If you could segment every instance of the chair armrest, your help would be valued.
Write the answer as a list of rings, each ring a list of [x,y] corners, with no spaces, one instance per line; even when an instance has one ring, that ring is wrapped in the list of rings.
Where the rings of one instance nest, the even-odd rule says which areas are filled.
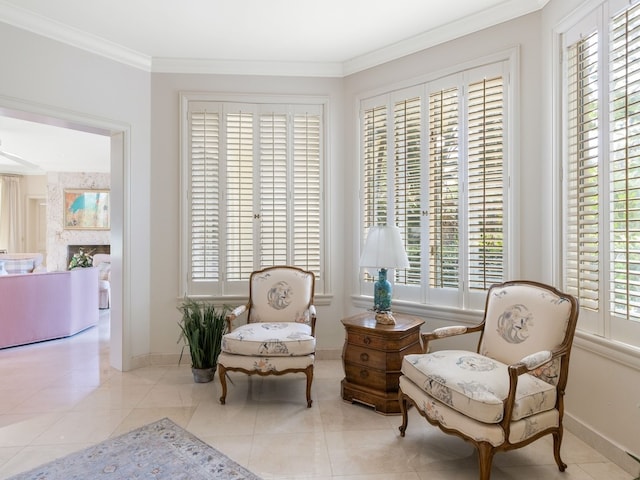
[[[227,314],[225,318],[227,325],[227,332],[231,332],[233,329],[233,323],[238,316],[245,312],[248,308],[248,304],[247,304],[236,307]]]
[[[311,323],[312,336],[316,337],[315,336],[316,315],[316,309],[314,305],[310,305],[308,310],[309,310],[310,321]]]
[[[526,356],[519,361],[508,366],[508,371],[510,379],[510,385],[508,394],[504,404],[504,415],[501,423],[506,432],[508,433],[515,401],[518,379],[519,376],[537,369],[555,359],[563,356],[567,354],[568,348],[559,348],[555,350],[542,350]],[[559,388],[558,384],[555,388]]]
[[[526,367],[527,371],[531,371],[536,369],[548,362],[552,359],[552,352],[548,350],[544,350],[529,355],[521,359],[516,365],[522,364]]]
[[[521,359],[517,362],[508,366],[509,370],[513,370],[517,376],[533,371],[548,363],[554,359],[562,356],[566,354],[567,350],[563,348],[559,348],[555,350],[542,350],[526,356]]]
[[[423,346],[423,353],[427,353],[428,349],[428,345],[431,340],[443,339],[444,338],[477,332],[483,330],[483,325],[479,325],[470,327],[464,326],[450,326],[438,328],[430,332],[424,333],[421,334]]]

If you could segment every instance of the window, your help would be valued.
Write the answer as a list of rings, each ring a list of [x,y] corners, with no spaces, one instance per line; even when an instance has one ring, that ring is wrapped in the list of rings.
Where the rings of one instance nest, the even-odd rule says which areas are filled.
[[[394,224],[400,228],[410,265],[408,269],[396,271],[394,275],[394,298],[414,302],[476,309],[482,307],[489,285],[504,280],[509,270],[506,260],[508,177],[507,133],[508,61],[500,62],[472,69],[413,87],[366,99],[361,102],[362,182],[362,218],[361,235],[363,243],[370,226],[381,224]],[[374,279],[366,272],[362,280],[363,290]]]
[[[581,306],[580,328],[595,334],[640,346],[640,128],[640,4],[615,8],[619,1],[606,2],[563,35],[566,128],[565,209],[567,214],[564,229],[564,287],[578,298]]]
[[[304,104],[293,103],[243,103],[231,101],[216,101],[183,96],[183,134],[185,139],[182,162],[183,180],[183,245],[187,246],[183,252],[184,291],[189,295],[246,295],[250,273],[256,269],[278,264],[289,264],[313,271],[316,276],[316,292],[322,293],[323,248],[322,225],[323,114],[324,102]]]

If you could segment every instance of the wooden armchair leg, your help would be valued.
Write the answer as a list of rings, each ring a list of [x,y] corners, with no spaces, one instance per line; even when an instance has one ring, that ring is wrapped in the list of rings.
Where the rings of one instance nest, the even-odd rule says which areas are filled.
[[[494,456],[495,450],[492,445],[487,442],[479,442],[477,446],[479,462],[479,466],[480,480],[490,480],[490,476],[491,472],[493,456]]]
[[[563,434],[562,425],[560,429],[552,434],[553,438],[554,446],[554,457],[560,471],[564,472],[567,466],[562,460],[560,454],[560,449],[562,441]]]
[[[226,401],[227,390],[226,375],[226,368],[222,365],[218,364],[218,368],[220,381],[222,389],[222,394],[220,398],[220,403],[224,405]]]
[[[311,393],[311,388],[313,377],[313,365],[310,365],[305,371],[306,377],[307,379],[306,386],[307,408],[311,408],[312,404]]]
[[[404,438],[408,422],[408,417],[407,412],[408,408],[407,401],[406,397],[400,389],[398,393],[398,398],[400,410],[402,417],[402,423],[399,428],[401,436]]]

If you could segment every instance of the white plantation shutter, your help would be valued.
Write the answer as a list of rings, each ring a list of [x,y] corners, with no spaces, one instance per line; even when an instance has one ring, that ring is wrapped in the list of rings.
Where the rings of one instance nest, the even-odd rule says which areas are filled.
[[[321,231],[321,163],[322,153],[321,132],[322,120],[319,113],[305,112],[295,114],[293,124],[293,263],[315,273],[317,279],[321,278],[321,267],[320,263],[322,242]]]
[[[220,233],[219,224],[220,220],[219,161],[219,132],[220,116],[218,111],[209,111],[203,109],[189,112],[190,177],[190,228],[191,232],[190,255],[190,282],[205,280],[212,280],[217,281],[219,277],[219,262],[220,254],[219,245]]]
[[[245,295],[250,274],[255,270],[277,264],[293,265],[313,271],[316,276],[316,294],[323,294],[324,284],[321,276],[323,269],[322,203],[323,159],[323,104],[260,104],[188,100],[186,93],[183,98],[185,145],[183,149],[183,186],[188,193],[182,197],[182,210],[187,221],[180,241],[189,247],[182,255],[181,270],[185,275],[182,294],[201,296],[222,295]]]
[[[636,346],[640,345],[640,2],[615,1],[609,0],[587,13],[583,13],[580,20],[563,34],[565,103],[566,111],[566,177],[564,197],[566,213],[563,252],[565,258],[563,273],[564,289],[578,298],[581,308],[579,328],[602,337]]]
[[[261,233],[260,257],[262,265],[291,264],[314,272],[317,280],[321,273],[320,262],[321,242],[321,116],[317,112],[298,113],[270,113],[261,115],[260,132],[260,213],[259,217]]]
[[[503,77],[496,77],[469,84],[468,102],[467,191],[468,241],[468,275],[469,289],[485,291],[493,284],[504,280],[504,227],[503,223],[504,215],[503,145],[504,131],[503,105],[504,101]]]
[[[510,90],[506,81],[509,63],[504,61],[467,70],[422,84],[363,100],[361,106],[362,174],[362,245],[371,226],[381,224],[399,226],[410,264],[409,268],[396,271],[393,280],[395,297],[406,301],[472,309],[483,308],[486,290],[493,284],[504,280],[507,267],[507,205],[509,184],[507,166],[508,97]],[[372,277],[365,274],[361,280],[362,291],[370,293]]]
[[[611,268],[611,315],[636,322],[640,322],[640,3],[617,16],[611,21],[610,44],[610,97],[609,101],[610,117],[610,190]]]
[[[227,281],[240,281],[248,278],[251,272],[255,269],[254,258],[254,213],[255,215],[253,188],[254,158],[254,117],[253,113],[234,112],[225,115],[226,121],[226,237],[225,273]]]
[[[410,267],[406,269],[396,270],[395,275],[396,284],[420,285],[421,281],[421,163],[422,156],[421,147],[421,99],[417,97],[395,103],[394,110],[394,194],[395,224],[399,227],[409,261]]]
[[[565,279],[567,291],[577,297],[583,310],[597,311],[599,307],[599,273],[600,269],[599,228],[599,166],[598,131],[599,127],[598,112],[598,34],[594,32],[568,47],[567,69],[568,123],[568,163],[567,182],[568,186]]]
[[[459,265],[460,246],[459,229],[459,160],[459,92],[459,88],[450,88],[431,93],[429,97],[429,254],[429,287],[434,288],[459,288]]]
[[[288,185],[287,175],[288,171],[287,158],[288,147],[287,142],[287,116],[283,114],[270,113],[260,115],[260,158],[259,162],[260,176],[259,180],[260,202],[259,224],[260,228],[260,265],[281,265],[287,263],[287,237],[288,227],[287,223]]]
[[[366,240],[370,226],[383,225],[387,224],[388,198],[387,180],[388,144],[387,109],[386,105],[377,105],[366,109],[362,113],[362,149],[363,153],[362,168],[363,183],[362,206],[363,210],[362,225],[362,241]],[[365,271],[363,278],[368,281],[374,280],[368,271]]]
[[[363,182],[363,233],[365,238],[369,227],[381,224],[386,224],[387,218],[387,134],[387,111],[386,106],[378,106],[365,110],[363,114]]]

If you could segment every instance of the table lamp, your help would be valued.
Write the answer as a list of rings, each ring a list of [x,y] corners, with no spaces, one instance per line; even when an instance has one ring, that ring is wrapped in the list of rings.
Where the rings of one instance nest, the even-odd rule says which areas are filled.
[[[379,276],[374,285],[374,309],[378,323],[395,324],[395,320],[391,313],[391,306],[392,288],[390,283],[387,279],[387,270],[391,268],[409,268],[408,258],[402,242],[399,229],[395,226],[381,226],[377,225],[370,228],[360,260],[360,266],[366,268],[379,268]]]

